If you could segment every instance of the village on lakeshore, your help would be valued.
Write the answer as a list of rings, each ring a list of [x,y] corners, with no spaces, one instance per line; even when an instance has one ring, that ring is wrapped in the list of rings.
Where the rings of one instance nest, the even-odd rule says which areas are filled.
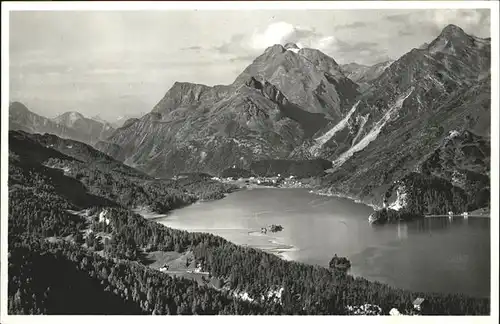
[[[213,177],[212,179],[220,182],[233,184],[237,185],[241,188],[248,187],[254,187],[258,186],[263,187],[290,188],[308,188],[308,185],[299,179],[292,175],[285,177],[281,176],[281,174],[276,175],[278,176],[268,177],[252,176],[247,178],[239,177],[241,178],[231,177],[222,178],[220,177]]]

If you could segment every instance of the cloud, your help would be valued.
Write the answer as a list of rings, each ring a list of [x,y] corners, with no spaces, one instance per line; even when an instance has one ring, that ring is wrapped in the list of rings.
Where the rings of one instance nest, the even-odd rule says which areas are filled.
[[[353,42],[352,33],[356,30],[372,25],[373,21],[360,19],[352,22],[332,26],[331,30],[336,33],[325,33],[314,28],[306,25],[298,25],[285,21],[274,22],[257,28],[250,32],[233,34],[230,39],[217,46],[212,47],[209,52],[232,62],[250,62],[256,57],[263,53],[266,48],[276,44],[284,45],[289,42],[297,44],[300,48],[307,47],[318,49],[339,61],[359,60],[367,64],[377,63],[380,58],[397,57],[413,47],[425,41],[429,42],[440,33],[447,24],[455,24],[463,28],[468,33],[475,35],[489,35],[490,15],[489,10],[456,9],[448,10],[425,10],[391,11],[379,14],[379,24],[375,30],[380,30],[380,34],[374,34],[373,38],[361,37]],[[390,45],[395,42],[401,42],[401,50]]]
[[[198,51],[202,49],[202,47],[200,46],[190,46],[188,47],[184,47],[180,49],[183,51]]]
[[[296,26],[286,22],[276,22],[267,26],[263,29],[257,29],[252,33],[248,35],[240,34],[233,35],[229,41],[221,45],[214,48],[218,52],[224,54],[240,54],[236,56],[242,56],[245,52],[247,57],[250,53],[254,54],[261,53],[268,47],[277,44],[285,44],[290,42],[295,43],[300,47],[314,47],[319,49],[329,47],[336,39],[331,35],[324,35],[311,28]]]
[[[457,25],[464,29],[467,33],[479,36],[485,34],[489,34],[490,22],[490,10],[486,9],[449,9],[445,10],[416,10],[406,13],[385,16],[385,20],[398,25],[398,36],[412,36],[421,33],[429,34],[437,36],[446,25],[451,24]],[[418,29],[414,28],[418,25]]]
[[[418,31],[406,29],[400,29],[402,30],[398,30],[398,36],[411,36],[419,33],[418,32]]]
[[[356,51],[370,50],[371,51],[375,50],[378,46],[378,44],[373,42],[363,42],[349,43],[344,41],[340,41],[339,40],[337,48],[336,46],[336,51],[340,53],[346,53]]]
[[[316,29],[302,26],[296,26],[286,22],[276,22],[254,31],[248,34],[236,34],[231,37],[229,41],[213,48],[218,55],[225,55],[230,62],[251,62],[267,48],[273,45],[278,44],[284,45],[289,42],[297,44],[301,48],[307,47],[318,49],[335,58],[354,58],[365,61],[371,62],[373,58],[383,57],[387,57],[387,51],[379,48],[379,44],[365,41],[359,42],[347,42],[333,35],[328,35],[317,31]],[[368,25],[363,22],[359,22],[346,25],[341,25],[340,29],[357,28]]]
[[[245,42],[245,35],[243,34],[234,34],[228,42],[226,42],[219,46],[215,46],[214,49],[218,52],[222,54],[227,54],[233,52],[239,52],[246,49]]]
[[[252,48],[261,50],[275,44],[284,44],[290,42],[296,43],[313,42],[318,40],[321,36],[313,29],[305,28],[284,22],[277,22],[270,25],[263,31],[255,31],[250,38],[250,45]]]
[[[335,27],[336,30],[349,29],[353,29],[362,28],[368,26],[368,24],[364,22],[359,21],[353,23],[341,25]]]
[[[105,111],[111,114],[152,108],[174,81],[186,81],[213,85],[230,83],[251,61],[264,52],[266,47],[279,43],[293,42],[302,47],[318,48],[341,64],[355,61],[367,65],[383,61],[389,56],[395,59],[424,42],[431,42],[448,23],[456,24],[470,34],[482,37],[490,37],[490,10],[461,9],[457,10],[330,10],[312,11],[304,10],[271,12],[266,10],[226,12],[206,11],[97,12],[69,12],[33,11],[11,12],[9,36],[11,96],[26,102],[30,108],[39,107],[48,111],[60,113],[69,110],[80,110],[89,115],[99,113],[103,106],[110,107]],[[129,98],[115,99],[122,94],[134,93],[136,100]]]
[[[407,21],[408,17],[413,14],[411,13],[408,13],[404,14],[399,14],[389,15],[384,18],[384,19],[389,21],[392,22],[403,22]]]
[[[255,59],[255,55],[241,55],[243,56],[238,56],[230,58],[229,60],[230,62],[247,61],[253,61]]]
[[[380,47],[378,43],[372,42],[356,42],[352,43],[344,41],[338,40],[336,44],[331,48],[326,53],[333,56],[339,63],[358,62],[362,62],[366,64],[373,64],[389,60],[388,55],[387,49]]]

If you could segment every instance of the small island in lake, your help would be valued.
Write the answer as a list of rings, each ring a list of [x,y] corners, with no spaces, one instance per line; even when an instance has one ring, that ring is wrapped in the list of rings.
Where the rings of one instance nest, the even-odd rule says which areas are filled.
[[[336,253],[333,258],[331,260],[329,264],[329,268],[335,270],[335,271],[346,272],[350,269],[351,265],[350,261],[345,257],[338,257]]]
[[[283,230],[283,227],[280,225],[276,225],[274,224],[270,226],[269,229],[270,231],[274,233],[275,232],[279,232]]]
[[[271,226],[261,228],[261,233],[267,233],[267,231],[273,232],[273,233],[282,231],[283,230],[283,226],[274,224],[270,225]]]

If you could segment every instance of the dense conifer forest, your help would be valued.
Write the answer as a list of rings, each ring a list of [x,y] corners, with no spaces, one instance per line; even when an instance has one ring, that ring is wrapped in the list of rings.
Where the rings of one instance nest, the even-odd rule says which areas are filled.
[[[413,307],[412,302],[416,297],[424,297],[430,305],[426,311],[430,314],[489,314],[490,300],[459,295],[412,292],[393,288],[387,285],[353,277],[337,267],[327,268],[286,261],[264,251],[236,245],[218,236],[171,229],[134,213],[131,209],[141,206],[163,211],[180,207],[200,199],[216,198],[234,188],[198,175],[166,180],[127,177],[99,167],[85,167],[86,164],[51,148],[45,147],[18,132],[11,132],[9,154],[9,258],[8,310],[10,314],[273,314],[346,314],[347,306],[369,304],[379,305],[385,315],[394,307],[408,314]],[[212,278],[222,283],[219,287],[169,275],[148,267],[143,257],[146,253],[155,251],[193,253],[197,265]],[[269,292],[282,291],[279,298]],[[241,298],[241,293],[248,293],[248,298]]]
[[[474,188],[470,186],[463,188],[454,185],[450,182],[444,179],[428,174],[421,174],[413,172],[408,175],[398,182],[390,189],[386,192],[386,197],[389,197],[396,187],[400,187],[400,196],[403,196],[404,204],[403,208],[396,210],[383,208],[375,212],[375,216],[379,222],[396,222],[400,220],[406,221],[421,217],[425,215],[447,215],[448,213],[459,214],[472,211],[481,208],[489,207],[489,199],[490,195],[489,182],[482,184],[481,189]]]

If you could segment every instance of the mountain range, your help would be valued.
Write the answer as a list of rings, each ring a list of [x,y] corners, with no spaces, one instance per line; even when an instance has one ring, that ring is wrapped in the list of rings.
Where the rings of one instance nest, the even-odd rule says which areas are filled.
[[[470,132],[476,140],[489,143],[490,115],[490,40],[469,35],[456,25],[447,25],[437,38],[411,50],[395,61],[383,62],[370,67],[357,64],[340,65],[332,58],[316,49],[300,48],[292,43],[270,46],[248,66],[231,84],[211,86],[177,81],[150,112],[139,118],[130,118],[115,131],[107,124],[97,127],[81,115],[67,113],[51,120],[29,113],[19,102],[11,105],[11,128],[40,133],[46,132],[89,143],[116,159],[156,177],[165,177],[184,172],[204,172],[217,175],[229,167],[248,169],[254,161],[273,159],[305,160],[321,158],[332,162],[333,166],[321,180],[320,190],[326,193],[347,195],[379,206],[393,183],[420,168],[437,151],[441,150],[450,134],[457,132],[465,139]],[[450,174],[441,173],[439,177],[452,182]],[[477,158],[490,158],[488,153]],[[474,156],[476,151],[466,151]]]
[[[115,128],[119,128],[123,126],[129,122],[135,119],[137,119],[143,116],[145,114],[143,113],[135,113],[133,114],[127,114],[121,115],[117,117],[114,119],[110,119],[110,121],[107,120],[98,115],[93,116],[91,119],[98,121],[102,123],[108,123]]]
[[[405,314],[414,314],[412,302],[417,294],[428,300],[431,307],[422,314],[485,315],[490,313],[490,299],[469,297],[464,295],[416,292],[400,289],[347,274],[341,269],[287,261],[266,251],[234,244],[216,235],[173,229],[136,213],[136,208],[162,214],[200,200],[219,199],[237,188],[202,174],[190,174],[174,179],[157,179],[125,165],[84,143],[47,134],[34,134],[10,130],[9,135],[9,233],[8,255],[9,271],[8,314],[115,314],[160,315],[223,314],[276,315],[284,314],[303,315],[350,315],[349,304],[357,298],[377,305],[377,314],[387,314],[395,307]],[[443,154],[444,159],[458,146],[454,136]],[[440,159],[435,157],[425,172],[437,172]],[[164,272],[159,264],[167,262],[174,267],[174,272]],[[252,299],[242,298],[240,293],[245,293]]]
[[[358,84],[362,89],[366,89],[370,86],[370,82],[378,78],[384,71],[387,67],[391,65],[394,61],[390,60],[388,61],[381,62],[371,66],[363,65],[355,63],[343,64],[341,67],[342,72],[350,79]]]
[[[10,103],[9,116],[8,314],[154,314],[342,315],[361,314],[351,307],[378,308],[377,314],[416,314],[412,301],[418,297],[427,301],[423,315],[490,315],[491,298],[474,298],[463,295],[415,292],[352,276],[343,269],[287,261],[260,249],[237,245],[212,234],[172,229],[136,213],[145,211],[161,215],[198,201],[220,199],[239,187],[211,176],[239,177],[264,176],[295,176],[306,183],[313,183],[315,192],[350,197],[376,206],[389,205],[375,212],[375,220],[400,219],[428,214],[456,213],[490,206],[490,133],[491,121],[490,40],[470,36],[457,26],[449,25],[432,41],[410,51],[397,60],[370,67],[355,65],[341,66],[323,52],[290,44],[270,46],[229,85],[210,86],[176,82],[148,115],[129,119],[116,129],[104,121],[71,111],[51,119],[35,114],[19,102]],[[175,268],[169,272],[165,261]]]
[[[52,119],[41,116],[29,110],[26,106],[19,102],[11,102],[9,108],[9,130],[20,130],[32,133],[47,133],[56,135],[60,137],[79,141],[93,145],[100,140],[105,139],[115,131],[114,127],[109,123],[103,120],[93,119],[84,117],[81,113],[75,112],[66,112]]]
[[[443,29],[442,33],[426,47],[412,50],[393,63],[373,82],[371,87],[360,97],[355,108],[341,127],[317,144],[321,149],[314,152],[334,161],[334,170],[324,180],[324,184],[330,192],[341,192],[346,195],[356,197],[375,204],[381,204],[382,192],[391,184],[419,167],[434,152],[439,149],[452,133],[469,131],[484,139],[489,141],[490,129],[491,82],[490,77],[490,41],[468,35],[457,26],[451,25]]]

